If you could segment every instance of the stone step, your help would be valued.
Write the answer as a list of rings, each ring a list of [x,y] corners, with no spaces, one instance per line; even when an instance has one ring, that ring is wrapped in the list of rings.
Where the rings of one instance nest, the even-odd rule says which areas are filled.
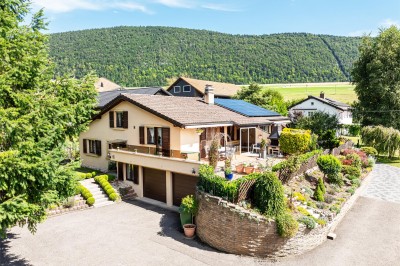
[[[114,204],[114,202],[112,201],[104,201],[106,202],[101,202],[99,203],[95,202],[95,204],[93,206],[97,208],[100,207],[106,206]]]

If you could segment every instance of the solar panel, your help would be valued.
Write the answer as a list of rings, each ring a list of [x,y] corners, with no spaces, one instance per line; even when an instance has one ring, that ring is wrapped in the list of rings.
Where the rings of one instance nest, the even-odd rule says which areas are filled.
[[[248,117],[255,117],[276,116],[280,116],[280,114],[276,112],[269,110],[263,108],[250,103],[246,102],[242,100],[226,99],[215,99],[215,104],[237,113],[241,114]]]

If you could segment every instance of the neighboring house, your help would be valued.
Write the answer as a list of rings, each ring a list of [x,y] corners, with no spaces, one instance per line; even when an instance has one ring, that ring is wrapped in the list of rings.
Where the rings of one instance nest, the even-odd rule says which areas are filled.
[[[98,108],[102,108],[109,102],[118,96],[122,94],[132,94],[151,95],[172,96],[172,95],[161,87],[146,87],[142,88],[120,88],[117,90],[101,92],[99,92],[98,101]]]
[[[311,116],[317,111],[319,111],[335,115],[337,116],[340,124],[343,125],[352,125],[352,113],[351,106],[347,104],[336,101],[331,99],[325,98],[325,94],[321,91],[320,97],[308,96],[308,98],[290,107],[289,108],[289,113],[292,114],[296,113],[300,113],[304,116]]]
[[[216,98],[230,98],[238,92],[242,88],[234,84],[218,82],[208,81],[189,78],[184,77],[180,77],[170,86],[166,90],[175,96],[188,97],[200,97],[200,98],[204,97],[206,85],[211,85],[214,89],[214,93]]]
[[[98,92],[112,91],[121,88],[121,86],[103,77],[100,77],[95,83],[95,87]]]
[[[116,162],[118,179],[123,180],[131,180],[134,188],[139,197],[144,197],[163,202],[170,206],[180,204],[182,197],[194,193],[201,159],[207,156],[205,152],[212,138],[219,133],[224,133],[220,139],[223,146],[238,147],[238,151],[250,152],[253,145],[263,138],[269,138],[269,133],[279,126],[288,122],[288,118],[283,117],[276,113],[239,101],[214,99],[212,88],[208,88],[204,100],[197,98],[175,97],[167,97],[158,95],[120,94],[103,106],[90,124],[88,130],[80,135],[80,153],[83,166],[107,171],[110,163]],[[242,109],[244,103],[245,109],[251,107],[252,112]],[[259,115],[255,112],[264,112]]]

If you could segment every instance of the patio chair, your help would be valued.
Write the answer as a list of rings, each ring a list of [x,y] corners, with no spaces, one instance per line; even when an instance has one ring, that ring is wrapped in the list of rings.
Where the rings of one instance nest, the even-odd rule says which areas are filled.
[[[256,143],[258,144],[253,144],[252,147],[252,153],[259,153],[261,145],[259,144],[261,143]]]

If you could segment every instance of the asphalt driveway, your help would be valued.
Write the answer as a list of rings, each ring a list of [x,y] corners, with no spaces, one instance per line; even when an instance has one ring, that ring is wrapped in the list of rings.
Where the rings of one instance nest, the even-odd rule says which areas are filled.
[[[26,228],[15,228],[10,231],[9,240],[0,241],[0,265],[235,265],[241,264],[250,265],[260,264],[271,265],[276,263],[255,258],[243,257],[219,252],[197,241],[185,239],[179,228],[178,214],[138,201],[128,202],[67,214],[51,218],[39,226],[36,235],[30,234]],[[338,236],[335,241],[328,241],[310,252],[303,255],[278,261],[277,265],[400,265],[400,203],[380,199],[376,197],[376,189],[372,189],[374,196],[364,193],[349,212],[335,231]],[[373,172],[373,178],[368,187],[377,185],[376,179],[382,178],[381,171],[389,169],[378,165]],[[391,169],[391,174],[400,178],[400,169]]]

